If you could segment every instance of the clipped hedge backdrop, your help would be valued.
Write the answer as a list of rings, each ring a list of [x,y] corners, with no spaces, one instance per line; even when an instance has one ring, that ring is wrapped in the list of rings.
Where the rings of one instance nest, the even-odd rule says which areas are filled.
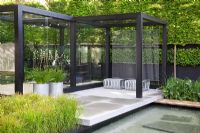
[[[97,15],[113,14],[118,13],[143,12],[153,16],[158,17],[167,21],[169,25],[168,26],[168,44],[175,44],[180,45],[193,44],[200,45],[200,0],[184,0],[176,1],[156,0],[158,1],[150,0],[141,1],[135,0],[108,0],[110,1],[102,0],[57,0],[47,1],[43,3],[29,2],[24,2],[21,0],[19,0],[19,3],[29,5],[40,8],[46,9],[52,11],[58,12],[74,16]],[[177,65],[186,66],[195,66],[200,65],[200,48],[194,49],[186,49],[188,50],[180,49],[177,50]],[[168,49],[168,62],[173,64],[173,51]],[[5,0],[5,1],[0,3],[1,4],[16,3],[12,0]]]
[[[21,4],[25,4],[49,10],[66,14],[74,16],[97,15],[113,14],[118,13],[143,12],[165,20],[169,23],[169,40],[168,40],[170,44],[200,44],[200,0],[186,0],[176,1],[156,0],[158,1],[150,0],[141,1],[135,0],[111,0],[107,1],[103,0],[55,0],[47,1],[44,3],[24,2],[21,0],[19,0]],[[5,2],[1,2],[0,4],[16,3],[12,0],[5,0]]]

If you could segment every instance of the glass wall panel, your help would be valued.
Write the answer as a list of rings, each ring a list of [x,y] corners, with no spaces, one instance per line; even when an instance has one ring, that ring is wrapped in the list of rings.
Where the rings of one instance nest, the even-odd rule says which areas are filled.
[[[83,85],[87,84],[96,83],[102,82],[104,76],[105,56],[104,52],[105,52],[104,48],[105,44],[105,38],[104,40],[105,35],[104,30],[99,28],[97,28],[87,25],[83,24],[79,24],[78,26],[78,30],[77,37],[78,37],[77,41],[76,64],[76,81],[77,85]]]
[[[161,41],[161,32],[160,27],[156,26],[147,26],[149,27],[145,27],[143,31],[143,43],[142,64],[143,62],[142,68],[143,74],[142,72],[143,82],[143,87],[149,88],[155,88],[159,86],[160,77],[160,73],[161,55],[162,50],[158,47],[162,44]],[[145,87],[145,83],[148,86]],[[147,87],[149,86],[150,84],[150,87]]]
[[[36,70],[43,70],[54,69],[61,70],[64,72],[65,76],[64,85],[65,87],[69,87],[70,82],[69,78],[70,70],[69,68],[70,64],[70,58],[69,37],[69,23],[66,21],[54,18],[37,15],[26,13],[25,12],[23,16],[24,28],[24,62],[25,80],[24,85],[25,91],[30,92],[32,91],[32,81],[33,83],[32,73]]]
[[[14,13],[12,12],[0,12],[0,94],[14,94],[15,91],[14,90],[15,84],[14,86],[15,80],[15,54],[14,31]]]
[[[136,43],[135,45],[136,37],[136,33],[135,29],[132,28],[134,27],[131,27],[127,28],[112,28],[111,37],[111,46],[112,50],[111,50],[112,68],[112,77],[115,78],[134,79],[136,79],[136,53],[135,49]]]

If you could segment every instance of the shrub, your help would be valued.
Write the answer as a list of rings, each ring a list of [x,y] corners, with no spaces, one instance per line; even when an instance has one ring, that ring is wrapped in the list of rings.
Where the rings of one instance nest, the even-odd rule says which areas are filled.
[[[183,49],[179,48],[181,49],[177,49],[176,56],[176,64],[180,66],[199,66],[200,64],[200,49],[198,48]],[[173,49],[169,49],[167,55],[168,53],[168,63],[173,64],[174,62],[174,53]]]
[[[64,81],[64,80],[69,78],[69,74],[60,69],[54,69],[52,68],[43,70],[37,69],[33,69],[33,70],[26,68],[25,71],[25,80],[28,81],[34,81],[39,84],[51,82],[60,82]]]
[[[170,99],[184,100],[195,101],[200,101],[200,82],[198,81],[185,80],[179,79],[170,78],[164,86],[162,86],[164,97]]]
[[[29,74],[33,75],[30,77],[32,77],[32,81],[33,80],[37,83],[39,84],[48,83],[51,79],[48,69],[43,70],[37,69],[33,69],[35,70],[32,70]]]
[[[64,81],[65,77],[68,76],[64,73],[65,72],[59,69],[49,69],[48,72],[49,72],[50,82],[60,82]]]
[[[17,132],[21,133],[30,132],[40,132],[45,133],[54,132],[52,133],[61,132],[66,132],[75,127],[78,121],[77,117],[79,110],[78,112],[77,104],[76,100],[73,98],[68,96],[64,96],[56,98],[40,96],[36,95],[15,95],[17,96],[5,97],[1,97],[0,100],[0,132],[2,133]]]

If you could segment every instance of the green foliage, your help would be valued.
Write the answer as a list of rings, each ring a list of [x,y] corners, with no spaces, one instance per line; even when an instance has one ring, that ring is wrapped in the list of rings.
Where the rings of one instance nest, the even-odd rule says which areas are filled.
[[[58,1],[51,1],[49,5],[50,10],[74,16],[97,15],[105,15],[117,13],[143,12],[153,16],[158,17],[167,21],[169,25],[169,39],[168,39],[170,44],[200,44],[200,15],[199,17],[200,11],[200,0],[192,0],[190,1],[186,0],[176,1],[156,0],[158,1],[150,0],[146,1],[126,0],[111,0],[107,1],[101,0],[102,1],[86,0],[77,1],[73,0],[69,1],[65,0],[60,0]]]
[[[162,86],[164,97],[169,99],[186,100],[192,101],[196,101],[200,102],[200,81],[196,81],[186,80],[170,78],[167,82],[166,85]]]
[[[200,49],[198,48],[195,49],[193,48],[189,49],[177,49],[176,57],[177,59],[176,61],[177,65],[182,66],[199,66],[200,64]],[[173,64],[174,58],[174,53],[173,49],[169,49],[171,50],[168,50],[168,63]]]
[[[34,7],[43,9],[47,9],[45,6],[47,5],[43,4],[42,4],[36,0],[35,1],[31,1],[30,3],[30,1],[18,0],[1,0],[1,1],[0,5],[4,5],[17,4],[25,5]]]
[[[24,33],[25,44],[28,45],[32,44],[35,45],[39,45],[43,44],[41,45],[54,44],[58,44],[59,42],[59,30],[54,28],[51,28],[44,26],[43,27],[41,26],[25,25],[24,27],[25,35]],[[67,37],[65,40],[65,42],[67,38],[68,39]],[[39,16],[37,17],[42,17],[40,16]]]
[[[51,76],[48,70],[48,69],[43,70],[37,69],[35,69],[26,74],[31,74],[29,80],[32,76],[32,81],[33,79],[36,83],[41,84],[45,83],[49,83],[51,79]]]
[[[112,61],[112,63],[130,63],[134,64],[135,62],[135,60],[136,52],[131,49],[120,49],[116,48],[118,49],[112,49],[111,57]]]
[[[40,96],[33,94],[35,95],[17,95],[9,97],[1,97],[0,100],[0,132],[3,133],[42,133],[55,133],[66,132],[75,127],[78,121],[77,116],[79,113],[77,102],[74,98],[68,96],[64,96],[56,98]]]
[[[28,68],[29,67],[24,67],[24,68],[25,81],[33,81],[34,80],[33,77],[32,69]]]
[[[200,64],[200,49],[198,48],[191,48],[189,49],[177,49],[177,53],[176,62],[178,66],[199,66]],[[130,48],[128,49],[113,49],[112,52],[112,59],[113,63],[135,63],[136,55],[135,50]],[[143,49],[143,56],[142,56],[144,65],[145,64],[160,63],[161,63],[161,61],[162,53],[160,49]],[[173,64],[174,62],[174,53],[173,49],[169,49],[167,52],[167,57],[168,57],[167,61],[169,64]]]
[[[114,63],[126,63],[135,64],[136,62],[136,51],[132,48],[123,48],[125,49],[116,48],[114,49],[113,47],[111,54],[113,64]],[[143,53],[142,58],[143,64],[158,64],[160,63],[161,55],[161,50],[157,49],[150,49],[146,48],[148,49],[143,49]]]
[[[14,23],[11,23],[0,21],[0,43],[13,42],[14,42]]]
[[[146,1],[126,0],[111,0],[107,1],[101,0],[102,1],[92,0],[83,0],[79,1],[71,0],[58,0],[52,1],[47,2],[47,7],[36,2],[22,2],[19,4],[23,4],[52,11],[58,12],[69,15],[74,16],[98,15],[109,14],[120,13],[143,12],[168,21],[169,27],[169,44],[200,44],[200,15],[199,17],[200,11],[200,0],[195,0],[187,1],[189,0],[174,1],[156,0],[158,1],[150,0]],[[15,3],[15,1],[10,0],[1,4],[11,3]]]
[[[63,70],[54,68],[44,69],[46,70],[36,69],[32,69],[34,70],[25,67],[25,80],[28,81],[34,81],[39,84],[53,82],[60,82],[64,81],[64,80],[69,78],[69,74],[64,72]]]
[[[64,73],[65,72],[59,69],[49,69],[48,72],[49,72],[50,82],[60,82],[64,81],[65,77],[68,77],[68,75]]]
[[[181,45],[190,44],[200,44],[200,0],[192,0],[190,1],[186,0],[176,1],[156,0],[158,1],[150,0],[146,1],[128,0],[111,0],[107,1],[103,0],[97,1],[99,0],[54,0],[52,1],[47,1],[47,6],[40,4],[36,2],[25,2],[21,1],[20,4],[23,4],[31,6],[61,13],[73,16],[101,15],[105,15],[117,13],[128,13],[143,12],[156,17],[166,20],[168,23],[168,44],[177,44]],[[48,42],[53,44],[57,44],[59,42],[58,37],[58,32],[54,29],[48,29],[48,39],[47,41],[46,27],[29,26],[25,26],[25,44],[33,44],[35,45],[40,44],[44,44]],[[177,65],[184,66],[195,66],[200,65],[200,49],[193,49],[185,50],[177,50]],[[104,43],[104,31],[99,29],[86,28],[82,31],[80,28],[78,31],[78,42],[95,43]],[[14,42],[14,34],[13,25],[6,23],[0,22],[0,34],[1,32],[0,42]],[[134,62],[131,58],[135,58],[135,55],[129,51],[127,52],[122,52],[121,56],[116,56],[117,58],[114,57],[114,62]],[[173,54],[170,49],[168,52],[168,62],[173,64]],[[126,41],[122,40],[124,42],[131,42],[134,37],[130,36],[131,40],[127,35]],[[2,3],[1,4],[11,3],[15,3],[15,1],[8,0]],[[149,56],[144,57],[145,62],[149,61]],[[115,39],[121,39],[118,35]],[[128,54],[130,58],[124,57]],[[116,40],[116,42],[120,43],[120,40]],[[30,55],[25,52],[25,53],[28,57]],[[114,55],[119,53],[113,53]],[[148,38],[147,41],[143,40],[148,42]]]

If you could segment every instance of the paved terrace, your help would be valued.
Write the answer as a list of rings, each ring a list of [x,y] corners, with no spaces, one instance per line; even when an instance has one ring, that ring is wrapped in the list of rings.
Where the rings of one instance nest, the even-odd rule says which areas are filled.
[[[86,126],[91,126],[102,122],[120,115],[133,110],[141,107],[154,102],[162,98],[162,94],[160,90],[151,89],[143,92],[143,98],[139,99],[136,98],[136,96],[135,91],[120,90],[110,89],[105,89],[102,87],[98,87],[100,88],[94,88],[87,90],[79,91],[72,93],[71,94],[75,96],[78,100],[81,105],[84,108],[83,113],[79,118],[80,120],[80,124]]]

